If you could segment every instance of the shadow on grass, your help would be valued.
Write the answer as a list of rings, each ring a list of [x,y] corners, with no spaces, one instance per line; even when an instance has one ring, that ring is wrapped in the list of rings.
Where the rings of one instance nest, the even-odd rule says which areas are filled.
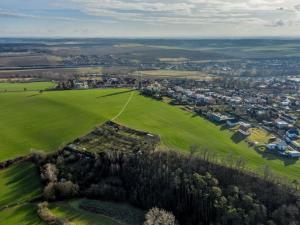
[[[26,96],[27,97],[29,98],[32,97],[40,95],[39,93],[35,94],[34,94]]]
[[[127,93],[134,91],[135,90],[127,90],[125,91],[116,92],[109,94],[108,94],[101,96],[96,97],[96,98],[100,98],[109,97],[122,94]]]
[[[228,130],[228,128],[226,124],[224,124],[220,126],[220,131],[227,130]]]
[[[231,140],[235,143],[236,143],[236,144],[241,142],[245,140],[246,138],[246,136],[238,132],[236,132],[231,136]]]
[[[192,118],[199,117],[200,117],[197,113],[193,113],[191,116]]]
[[[282,156],[278,155],[274,152],[266,151],[268,150],[262,150],[258,148],[260,147],[256,147],[254,148],[257,153],[261,155],[264,159],[269,160],[279,160],[285,163],[283,164],[286,166],[294,165],[299,160],[296,158],[289,158]]]
[[[41,220],[37,214],[37,208],[35,204],[25,204],[21,206],[21,205],[6,209],[2,211],[4,215],[3,221],[7,221],[7,224],[13,224],[32,225],[44,225],[45,223]],[[2,221],[0,218],[0,225]]]
[[[28,201],[36,197],[40,196],[41,192],[41,183],[38,172],[37,168],[33,164],[27,163],[21,163],[11,167],[2,171],[1,170],[0,179],[4,180],[4,186],[0,186],[1,191],[0,194],[0,208],[7,205],[14,205],[12,204]]]

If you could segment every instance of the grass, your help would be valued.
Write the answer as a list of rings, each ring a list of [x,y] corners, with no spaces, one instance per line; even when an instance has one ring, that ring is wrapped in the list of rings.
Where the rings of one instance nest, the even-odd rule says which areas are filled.
[[[6,91],[10,92],[15,91],[24,91],[25,87],[27,91],[36,91],[43,90],[47,89],[52,88],[56,85],[55,84],[51,82],[34,82],[32,83],[0,83],[0,92]]]
[[[41,195],[41,184],[39,178],[38,170],[33,164],[29,163],[21,163],[16,165],[15,165],[3,170],[0,170],[0,209],[6,206],[12,206],[16,204],[21,204],[25,202],[29,201]]]
[[[123,89],[107,89],[103,90],[68,91],[46,92],[39,94],[33,92],[5,93],[0,94],[1,107],[0,112],[0,134],[1,138],[0,147],[0,161],[20,155],[26,155],[32,148],[53,151],[60,145],[68,142],[91,131],[95,125],[103,122],[116,116],[128,99],[131,93]],[[160,135],[163,145],[177,150],[187,152],[190,144],[197,144],[214,152],[221,156],[225,156],[230,152],[247,160],[249,169],[262,172],[263,165],[267,164],[276,173],[292,179],[300,179],[300,162],[278,157],[274,155],[265,155],[251,148],[243,141],[235,138],[233,133],[191,113],[158,101],[143,97],[135,93],[133,99],[125,110],[116,121],[135,129],[144,130]]]
[[[272,135],[266,131],[262,129],[258,128],[252,128],[251,130],[251,134],[248,138],[249,141],[254,142],[258,142],[258,144],[268,144],[269,141],[272,136],[273,138],[273,135]]]
[[[0,171],[0,225],[45,225],[39,218],[36,212],[36,205],[28,202],[40,196],[42,191],[42,186],[39,177],[38,170],[34,164],[28,162],[24,162],[9,167]]]
[[[126,204],[119,204],[110,202],[106,202],[93,200],[73,200],[69,201],[61,202],[51,204],[50,208],[53,214],[59,217],[66,218],[71,222],[77,225],[119,225],[128,224],[139,225],[139,223],[134,224],[126,221],[131,221],[133,217],[144,218],[144,214],[142,211],[132,207]],[[106,209],[101,213],[93,213],[86,210],[81,209],[78,205],[83,204],[91,204],[96,207],[102,209]],[[112,213],[113,217],[110,217]]]
[[[47,225],[41,220],[40,220],[37,214],[37,209],[35,204],[24,204],[26,205],[12,207],[4,210],[0,211],[0,225]]]

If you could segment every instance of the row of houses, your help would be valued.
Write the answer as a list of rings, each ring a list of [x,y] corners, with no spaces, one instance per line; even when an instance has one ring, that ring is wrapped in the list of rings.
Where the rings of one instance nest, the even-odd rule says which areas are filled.
[[[278,154],[282,156],[286,156],[292,158],[299,158],[300,156],[300,134],[298,129],[294,128],[292,128],[285,133],[284,139],[280,139],[274,142],[267,145],[267,149],[274,152],[274,151]]]

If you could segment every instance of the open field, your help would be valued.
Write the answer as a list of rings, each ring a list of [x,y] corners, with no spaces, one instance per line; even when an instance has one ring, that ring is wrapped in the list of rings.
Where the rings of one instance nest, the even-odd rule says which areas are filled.
[[[31,163],[25,162],[14,165],[6,169],[0,170],[0,225],[17,225],[21,224],[28,225],[42,225],[44,224],[39,218],[36,212],[36,205],[28,202],[42,195],[42,186],[40,181],[38,168]]]
[[[100,215],[83,210],[79,208],[79,202],[77,201],[68,201],[70,202],[65,201],[65,202],[54,203],[50,205],[51,212],[56,216],[61,218],[65,218],[69,221],[76,224],[77,225],[89,225],[87,224],[96,225],[122,225],[116,221],[113,220],[108,217],[101,215]]]
[[[94,200],[74,200],[55,203],[51,204],[50,208],[53,214],[59,217],[65,218],[77,225],[136,225],[140,225],[129,221],[135,221],[134,218],[137,217],[143,221],[144,213],[140,210],[132,207],[127,204],[119,204],[110,202],[106,202]],[[93,213],[83,209],[82,210],[79,206],[84,203],[85,204],[92,205],[101,211],[103,208],[103,212],[99,213]],[[112,213],[114,217],[110,217]]]
[[[187,71],[169,70],[149,70],[147,71],[140,71],[133,73],[136,75],[141,75],[145,77],[160,77],[165,78],[169,77],[176,78],[181,78],[200,79],[212,79],[212,76],[208,74],[200,72],[201,71]]]
[[[176,58],[159,58],[159,61],[164,62],[176,63],[180,62],[184,62],[188,60],[188,59],[183,57],[180,57]]]
[[[0,211],[0,225],[47,225],[38,217],[37,212],[37,208],[35,204],[29,204],[31,203],[23,205],[13,207]]]
[[[46,92],[39,94],[35,92],[4,93],[0,94],[1,107],[0,112],[0,134],[1,138],[0,147],[0,161],[20,155],[25,155],[33,148],[48,151],[54,150],[59,146],[87,133],[96,125],[115,117],[123,107],[132,93],[123,89],[106,89],[104,90],[68,91]],[[236,157],[241,156],[247,160],[247,165],[251,170],[262,171],[262,167],[266,164],[279,175],[284,175],[293,179],[299,179],[300,173],[300,162],[276,157],[278,156],[258,152],[248,146],[244,141],[239,139],[231,132],[191,113],[158,101],[146,98],[135,93],[124,112],[114,121],[135,129],[148,131],[152,133],[159,134],[162,140],[162,145],[182,151],[187,151],[191,144],[197,144],[214,152],[223,157],[232,152]]]
[[[36,91],[43,90],[55,87],[55,83],[49,82],[36,82],[32,83],[0,83],[0,92],[6,91],[11,92],[24,91],[25,88],[26,90],[27,91]]]
[[[21,204],[25,202],[29,201],[41,195],[41,185],[39,177],[38,170],[33,164],[29,163],[21,163],[16,165],[0,171],[0,209],[6,206],[11,206],[15,204]]]

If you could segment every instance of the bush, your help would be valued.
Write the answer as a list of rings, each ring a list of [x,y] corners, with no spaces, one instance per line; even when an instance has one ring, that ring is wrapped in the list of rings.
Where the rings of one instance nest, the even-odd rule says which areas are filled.
[[[48,224],[53,225],[72,225],[69,221],[63,218],[59,218],[53,215],[49,209],[48,207],[48,203],[47,202],[43,202],[43,203],[38,204],[38,208],[37,212],[39,217],[45,222]]]

